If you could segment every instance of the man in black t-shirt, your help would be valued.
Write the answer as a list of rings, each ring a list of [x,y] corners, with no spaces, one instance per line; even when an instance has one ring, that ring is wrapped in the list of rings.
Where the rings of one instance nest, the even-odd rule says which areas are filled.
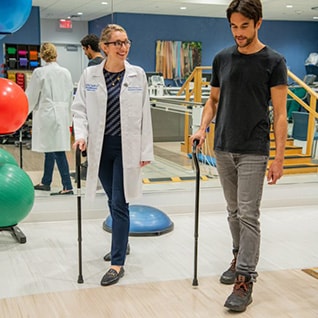
[[[89,59],[88,67],[89,66],[96,65],[101,63],[104,59],[103,55],[101,53],[99,46],[99,38],[94,34],[90,34],[86,36],[80,41],[80,42],[82,46],[84,53]]]
[[[233,0],[227,10],[227,16],[236,45],[223,50],[216,55],[213,61],[211,91],[203,111],[200,128],[191,138],[192,142],[199,139],[199,148],[204,143],[208,126],[215,116],[215,134],[214,147],[218,172],[227,204],[228,221],[232,238],[232,249],[234,256],[231,267],[221,275],[220,282],[226,284],[234,284],[233,292],[227,299],[224,306],[233,311],[243,312],[252,301],[252,289],[257,276],[256,267],[259,259],[260,239],[260,205],[269,154],[269,136],[270,130],[269,105],[272,104],[274,117],[273,127],[275,136],[276,150],[275,158],[270,165],[267,174],[267,182],[274,185],[283,174],[283,167],[285,144],[287,133],[286,101],[287,97],[287,70],[284,57],[258,40],[258,32],[262,23],[262,6],[260,0]]]

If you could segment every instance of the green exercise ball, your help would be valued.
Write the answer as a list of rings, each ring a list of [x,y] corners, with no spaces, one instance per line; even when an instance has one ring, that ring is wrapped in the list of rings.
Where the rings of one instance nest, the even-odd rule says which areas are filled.
[[[7,151],[6,151],[2,148],[0,148],[0,164],[6,164],[4,163],[12,164],[18,166],[18,164],[14,157]]]
[[[17,165],[5,163],[0,165],[0,228],[13,226],[17,224],[28,215],[32,208],[34,203],[34,189],[33,184],[29,176],[19,167]]]

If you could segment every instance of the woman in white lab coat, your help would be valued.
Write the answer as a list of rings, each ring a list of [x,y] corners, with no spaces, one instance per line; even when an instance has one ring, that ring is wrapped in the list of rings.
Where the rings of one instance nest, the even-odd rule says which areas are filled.
[[[60,174],[63,187],[61,191],[54,193],[50,195],[66,195],[73,194],[71,179],[70,178],[69,167],[65,152],[70,150],[70,136],[71,116],[70,109],[73,98],[73,85],[71,75],[67,69],[60,66],[56,63],[57,53],[56,47],[51,43],[45,43],[41,46],[40,53],[40,57],[47,63],[42,67],[36,68],[33,72],[30,81],[27,86],[26,93],[29,103],[29,113],[33,112],[32,115],[32,151],[41,152],[45,152],[44,171],[41,182],[33,187],[37,190],[50,191],[55,161]]]
[[[139,197],[142,192],[141,168],[153,161],[153,141],[151,115],[147,81],[145,73],[140,67],[129,64],[126,60],[131,44],[124,29],[118,25],[112,24],[105,27],[101,33],[100,46],[106,57],[105,61],[98,65],[86,68],[81,77],[72,107],[75,138],[74,148],[78,147],[83,152],[87,147],[88,167],[86,182],[86,195],[89,199],[94,197],[99,179],[108,197],[108,204],[112,220],[111,266],[101,280],[101,285],[105,286],[117,283],[124,274],[124,267],[129,230],[129,202]]]

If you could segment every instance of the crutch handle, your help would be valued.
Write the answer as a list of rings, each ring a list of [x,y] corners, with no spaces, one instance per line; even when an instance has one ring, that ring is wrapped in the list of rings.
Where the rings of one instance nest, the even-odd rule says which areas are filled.
[[[200,168],[197,156],[197,147],[199,143],[199,140],[197,139],[196,138],[193,142],[192,156],[195,168],[197,172],[197,179],[200,178]]]
[[[193,145],[192,152],[195,153],[196,153],[197,149],[197,147],[200,141],[198,139],[194,139],[193,141]]]
[[[80,150],[78,145],[77,144],[76,151],[76,165],[80,165],[81,161],[81,154],[84,158],[85,157],[87,156],[87,152],[86,150],[82,151]]]
[[[76,154],[75,158],[76,162],[76,166],[79,166],[81,162],[81,152],[79,148],[79,146],[77,146],[76,149]]]

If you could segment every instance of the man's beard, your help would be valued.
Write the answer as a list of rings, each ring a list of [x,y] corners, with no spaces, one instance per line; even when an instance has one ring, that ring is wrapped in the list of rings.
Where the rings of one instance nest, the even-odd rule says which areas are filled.
[[[247,47],[248,46],[253,42],[255,38],[255,33],[254,36],[249,38],[246,37],[244,40],[246,41],[242,44],[239,43],[237,39],[237,37],[235,37],[235,41],[238,47],[243,48]]]

